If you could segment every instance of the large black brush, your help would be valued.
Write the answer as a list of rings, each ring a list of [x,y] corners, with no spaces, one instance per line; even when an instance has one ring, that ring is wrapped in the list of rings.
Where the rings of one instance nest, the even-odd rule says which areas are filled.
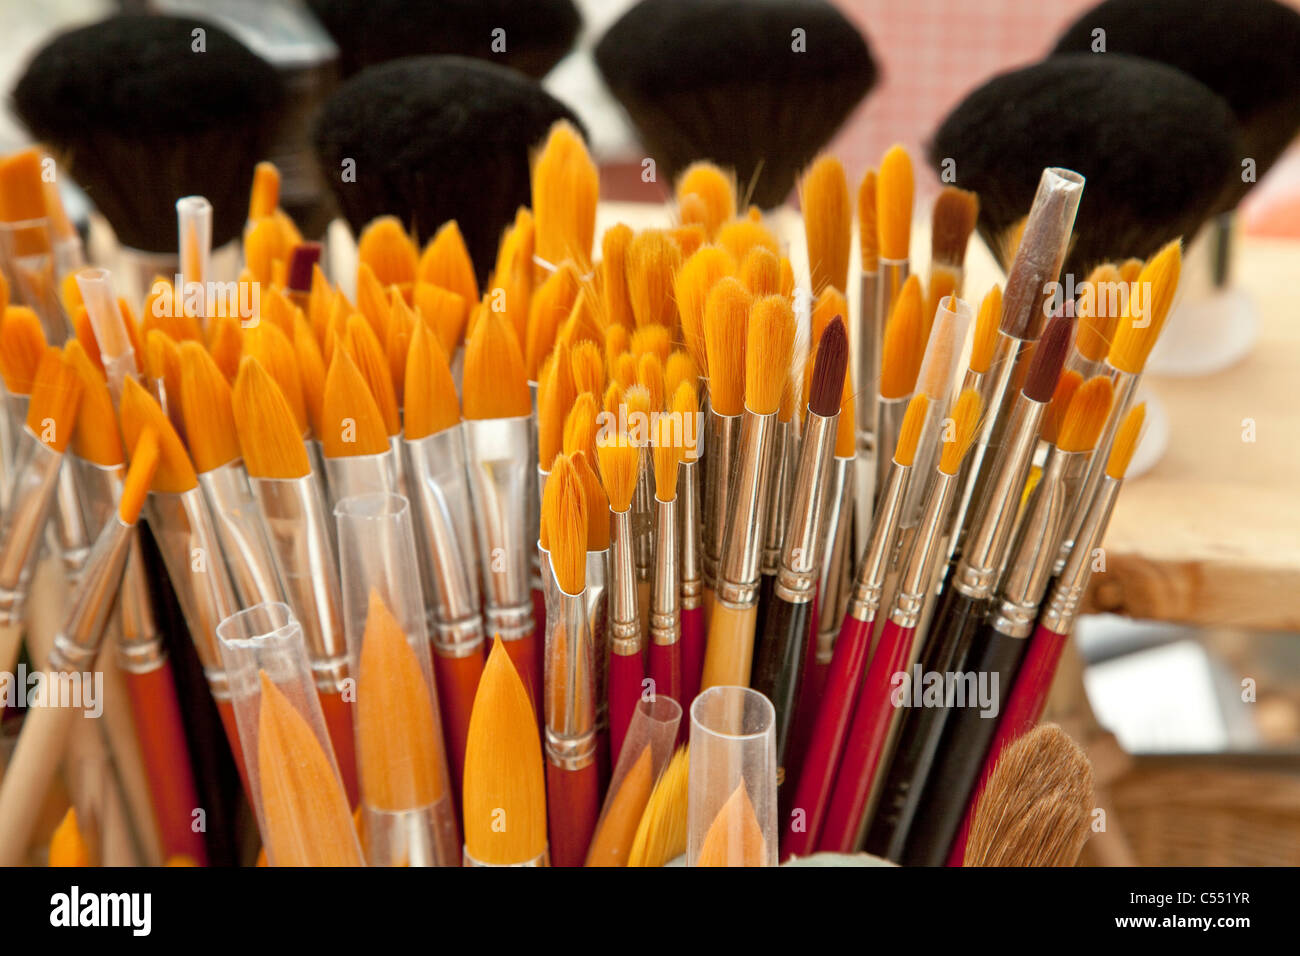
[[[1141,57],[1180,69],[1222,97],[1236,115],[1242,136],[1238,165],[1247,158],[1255,162],[1255,179],[1235,175],[1216,212],[1232,208],[1273,163],[1300,131],[1300,12],[1274,0],[1108,0],[1082,14],[1065,30],[1051,54],[1091,53],[1104,39],[1105,57],[1115,53]]]
[[[1115,53],[1062,55],[1029,67],[995,76],[969,95],[944,119],[933,137],[928,156],[937,169],[955,162],[956,184],[980,195],[978,231],[1006,267],[1014,254],[1013,229],[1030,207],[1044,166],[1061,166],[1086,176],[1089,199],[1079,207],[1073,246],[1067,255],[1064,272],[1080,279],[1095,265],[1108,260],[1148,256],[1174,238],[1192,235],[1215,209],[1237,168],[1236,120],[1225,102],[1201,83],[1168,66]]]
[[[734,170],[741,186],[752,188],[751,201],[766,209],[780,204],[790,193],[798,173],[819,152],[877,80],[878,71],[865,39],[834,6],[822,0],[642,0],[609,29],[595,49],[595,60],[608,85],[630,115],[649,153],[659,162],[664,181],[671,181],[694,160],[710,160]]]
[[[316,121],[313,137],[324,175],[355,234],[376,217],[392,213],[424,240],[449,219],[458,220],[481,285],[486,283],[503,229],[513,220],[518,207],[531,204],[529,151],[541,144],[552,124],[561,118],[579,124],[570,110],[516,70],[462,57],[412,57],[368,68],[341,86],[326,103]]]
[[[254,166],[263,157],[282,96],[281,80],[274,69],[226,32],[211,23],[187,17],[123,15],[59,34],[36,54],[11,94],[16,113],[34,136],[51,148],[112,226],[122,245],[145,252],[175,254],[177,247],[176,199],[190,195],[204,195],[213,206],[212,243],[218,247],[238,236],[245,222]]]
[[[570,51],[582,21],[571,0],[307,0],[307,5],[338,44],[341,72],[345,78],[367,67],[403,57],[427,55],[458,55],[488,60],[540,79]]]

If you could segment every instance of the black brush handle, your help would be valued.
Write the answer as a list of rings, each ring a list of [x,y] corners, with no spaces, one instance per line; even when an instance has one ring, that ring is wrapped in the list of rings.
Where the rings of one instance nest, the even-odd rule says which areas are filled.
[[[920,798],[938,750],[949,712],[945,706],[909,707],[904,716],[893,758],[869,829],[865,846],[868,851],[896,862],[901,860],[908,832],[913,824]],[[919,661],[923,677],[932,672],[945,674],[956,669],[955,665],[964,660],[968,649],[984,619],[989,602],[968,597],[955,588],[948,588],[942,597]]]
[[[1010,636],[986,624],[977,632],[962,670],[975,675],[977,681],[984,674],[991,687],[992,675],[997,675],[996,708],[986,715],[978,701],[967,700],[965,707],[951,711],[937,757],[920,801],[913,825],[909,833],[901,862],[905,865],[943,865],[963,819],[970,796],[978,782],[987,753],[1028,643],[1028,639]]]
[[[758,663],[761,658],[763,645],[767,631],[767,617],[775,599],[775,593],[776,575],[763,572],[760,578],[755,631],[755,641],[752,657],[750,687],[756,686],[758,670]]]
[[[771,700],[775,710],[776,753],[778,766],[784,766],[786,747],[797,704],[797,696],[806,655],[806,642],[812,602],[792,603],[774,595],[765,618],[761,641],[761,651],[755,666],[753,687]]]

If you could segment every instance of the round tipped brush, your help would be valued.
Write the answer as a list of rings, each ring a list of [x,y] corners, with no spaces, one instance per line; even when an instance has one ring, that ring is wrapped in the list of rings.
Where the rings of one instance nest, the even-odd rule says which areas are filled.
[[[930,272],[927,284],[927,305],[924,314],[927,322],[932,322],[940,302],[946,295],[961,297],[964,274],[964,260],[969,238],[975,227],[979,209],[979,199],[976,194],[945,185],[936,199],[932,213]]]
[[[702,226],[708,239],[712,241],[723,224],[734,218],[736,214],[736,181],[734,173],[728,173],[714,163],[707,161],[699,161],[691,164],[677,178],[675,189],[681,220],[684,224],[697,223]]]
[[[798,173],[827,142],[877,80],[877,69],[865,40],[838,10],[822,0],[758,2],[751,0],[642,0],[609,28],[596,47],[595,61],[611,90],[628,111],[648,149],[671,179],[679,176],[693,161],[707,159],[733,171],[752,201],[762,208],[773,208],[788,197]],[[800,36],[807,37],[807,50],[801,49]]]
[[[847,180],[840,160],[828,155],[822,155],[817,158],[805,172],[800,182],[801,204],[803,210],[812,292],[818,295],[824,288],[847,289],[849,257],[851,244],[852,216]]]
[[[323,106],[312,134],[321,166],[345,217],[356,235],[376,216],[395,214],[418,236],[429,236],[449,219],[458,221],[480,285],[486,284],[503,230],[514,221],[517,208],[530,204],[529,152],[558,118],[575,121],[569,110],[527,78],[503,66],[452,56],[408,58],[372,67],[344,83]],[[343,174],[354,167],[355,181]]]
[[[910,240],[913,210],[914,174],[910,156],[901,145],[893,145],[882,157],[876,189],[876,219],[879,243],[878,281],[876,313],[882,322],[890,315],[910,273]]]
[[[795,322],[790,302],[779,295],[756,300],[749,316],[745,352],[745,401],[716,586],[701,687],[705,689],[720,685],[747,686],[751,675],[759,567],[772,440],[780,401],[794,346]]]
[[[778,766],[782,766],[805,660],[812,604],[818,579],[817,553],[824,498],[827,492],[848,359],[848,343],[843,318],[837,317],[824,333],[818,345],[800,453],[788,513],[776,517],[788,522],[771,606],[767,609],[753,686],[772,701],[776,712],[776,747]]]
[[[693,421],[685,422],[667,413],[658,419],[652,455],[655,486],[655,560],[651,599],[650,626],[649,673],[656,693],[681,702],[683,685],[680,620],[680,552],[678,540],[679,522],[677,513],[678,481],[687,430],[694,427]]]
[[[673,291],[680,319],[683,344],[704,379],[708,376],[708,359],[705,334],[705,320],[707,299],[715,284],[722,278],[734,275],[738,265],[729,253],[717,246],[705,246],[684,261],[673,279]]]

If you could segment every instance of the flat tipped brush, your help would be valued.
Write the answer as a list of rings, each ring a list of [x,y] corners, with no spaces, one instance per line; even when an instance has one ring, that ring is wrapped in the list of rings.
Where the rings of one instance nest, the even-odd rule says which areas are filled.
[[[336,502],[355,495],[398,492],[398,473],[384,414],[375,400],[365,378],[347,348],[335,349],[324,384],[320,435],[330,495]]]
[[[673,754],[667,766],[656,783],[637,827],[627,861],[628,867],[660,867],[685,854],[687,847],[687,813],[689,770],[689,751],[685,745],[680,745]]]
[[[45,200],[44,171],[46,160],[39,149],[33,147],[0,160],[0,255],[13,282],[15,299],[24,303],[38,314],[47,338],[54,342],[61,342],[68,332],[65,316],[59,304],[53,234]]]

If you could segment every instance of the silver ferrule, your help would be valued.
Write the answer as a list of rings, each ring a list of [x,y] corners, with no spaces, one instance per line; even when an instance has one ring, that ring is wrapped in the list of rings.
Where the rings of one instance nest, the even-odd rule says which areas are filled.
[[[884,583],[893,551],[903,504],[912,471],[911,467],[892,462],[875,511],[875,517],[851,592],[847,613],[863,623],[874,620],[879,611]]]
[[[254,498],[242,460],[236,460],[198,475],[199,484],[208,502],[221,552],[225,558],[236,597],[241,608],[249,608],[260,603],[284,603],[286,599],[257,503]]]
[[[854,470],[856,459],[836,457],[832,460],[818,554],[820,591],[818,612],[816,657],[819,662],[828,662],[850,597],[852,581],[854,502]]]
[[[698,461],[683,462],[679,466],[677,495],[679,524],[680,578],[681,610],[698,609],[702,600],[702,575],[700,561],[701,502],[699,485],[700,475]]]
[[[656,499],[656,526],[655,530],[656,556],[650,614],[650,636],[653,643],[668,646],[676,644],[680,636],[680,623],[679,619],[680,595],[677,539],[678,529],[677,502],[675,498],[667,502]]]
[[[742,419],[728,512],[715,592],[718,601],[729,607],[743,609],[754,605],[758,594],[760,550],[766,513],[764,506],[770,477],[769,462],[777,414],[757,415],[747,410]]]
[[[549,867],[549,848],[544,850],[536,857],[527,861],[504,865],[510,867],[521,867],[526,868]],[[462,867],[495,867],[499,864],[490,864],[479,861],[469,853],[468,848],[464,848],[462,855]]]
[[[775,595],[788,603],[806,603],[812,600],[816,590],[819,576],[818,556],[821,524],[829,484],[839,414],[826,417],[816,414],[809,410],[798,465],[788,506],[772,512],[774,519],[780,524],[789,515],[775,586]]]
[[[333,541],[329,532],[330,525],[316,478],[309,474],[298,478],[284,479],[252,478],[250,482],[266,528],[269,542],[289,604],[302,627],[307,651],[316,684],[320,690],[332,693],[341,691],[349,674],[348,656],[343,624],[341,591]]]
[[[639,448],[640,461],[631,510],[634,561],[637,581],[648,582],[653,568],[655,547],[653,539],[654,508],[653,470],[650,445],[644,445]]]
[[[530,417],[464,421],[468,481],[475,517],[481,576],[484,589],[486,630],[490,634],[499,633],[503,640],[522,639],[533,632],[529,571],[529,553],[535,550],[537,534],[530,535],[527,523],[527,509],[536,476],[528,452]]]
[[[879,272],[860,272],[859,287],[859,320],[856,327],[857,361],[857,374],[854,380],[861,383],[862,389],[855,407],[859,448],[864,447],[863,442],[874,438],[875,420],[876,382],[879,377],[879,368],[881,341],[881,322],[878,311]]]
[[[100,465],[82,458],[72,453],[65,453],[64,471],[74,472],[76,486],[80,492],[80,506],[85,527],[101,529],[116,512],[127,468],[124,464],[108,466]]]
[[[457,425],[417,440],[405,441],[409,470],[408,483],[416,506],[415,513],[426,592],[424,601],[431,611],[435,649],[444,656],[465,656],[479,649],[484,639],[479,586],[479,569],[467,475],[463,425]]]
[[[731,488],[736,471],[735,465],[738,455],[743,416],[722,416],[710,409],[705,428],[705,454],[707,458],[707,477],[703,489],[702,529],[703,533],[702,569],[705,586],[716,588],[727,528],[729,503],[732,496]]]
[[[773,442],[773,454],[770,466],[771,472],[768,496],[763,549],[761,560],[761,573],[765,575],[775,575],[780,565],[782,548],[786,531],[786,522],[784,518],[790,508],[798,465],[800,444],[793,421],[782,422],[778,420]]]
[[[566,770],[581,769],[594,761],[596,717],[595,650],[588,615],[588,608],[585,594],[567,594],[561,590],[554,576],[549,574],[545,589],[547,612],[544,678],[545,752],[551,763]]]
[[[1104,475],[1097,496],[1088,508],[1077,539],[1078,546],[1073,549],[1058,580],[1040,619],[1042,626],[1058,634],[1066,635],[1071,632],[1075,619],[1081,610],[1091,576],[1093,564],[1093,550],[1101,545],[1122,481]]]
[[[349,497],[368,494],[400,494],[397,470],[397,457],[391,450],[376,454],[325,458],[325,470],[331,498],[337,502]]]
[[[531,506],[536,510],[538,515],[537,528],[537,538],[532,540],[540,540],[540,514],[541,504],[544,500],[545,490],[550,474],[550,470],[545,470],[538,464],[536,472],[536,497]],[[530,569],[530,586],[533,591],[543,591],[543,576],[539,561],[539,553],[534,552],[530,549],[529,565]]]
[[[940,532],[954,497],[957,484],[955,476],[936,469],[930,485],[919,525],[899,578],[890,619],[901,628],[917,628],[928,597],[935,565],[942,548]]]
[[[71,467],[60,468],[55,488],[54,525],[61,559],[70,582],[76,582],[88,558],[93,543],[91,527],[83,510],[83,505],[87,498],[78,481],[78,475]]]
[[[596,728],[600,730],[608,727],[607,700],[607,684],[608,662],[611,646],[609,619],[610,549],[598,551],[588,551],[586,563],[586,598],[588,626],[591,632],[595,672]]]
[[[1003,299],[1001,328],[1005,333],[1036,341],[1050,311],[1048,304],[1055,294],[1055,287],[1068,247],[1085,180],[1078,172],[1058,167],[1048,167],[1043,170],[1015,257],[1009,269]]]
[[[11,489],[15,452],[16,432],[25,418],[18,416],[15,407],[15,398],[0,382],[0,514],[7,510],[9,503],[8,496]]]
[[[892,461],[911,396],[887,399],[877,396],[877,414],[876,437],[878,453],[875,460],[875,482],[874,487],[878,494],[884,485],[887,473],[892,465]]]
[[[379,810],[362,803],[362,818],[367,863],[372,866],[403,867],[453,867],[459,864],[460,846],[457,841],[454,812],[446,804],[446,795],[437,802],[427,806],[403,810]]]
[[[41,537],[53,504],[62,455],[40,441],[29,427],[24,426],[18,435],[9,507],[0,522],[0,627],[21,623],[30,579],[40,552]]]
[[[177,494],[151,493],[146,503],[147,520],[157,542],[214,698],[229,699],[230,691],[217,644],[217,628],[221,621],[240,610],[221,552],[208,504],[199,487]]]
[[[105,525],[98,536],[84,565],[84,572],[61,630],[56,634],[49,656],[50,670],[70,673],[91,670],[98,654],[106,626],[117,601],[133,528],[115,514]]]
[[[1107,363],[1106,368],[1114,383],[1115,392],[1111,410],[1101,433],[1088,466],[1086,476],[1073,501],[1055,565],[1056,574],[1062,571],[1078,537],[1086,514],[1101,484],[1111,447],[1119,427],[1133,400],[1140,382],[1140,375],[1121,374]]]
[[[641,652],[643,645],[640,616],[638,609],[632,534],[632,515],[630,510],[610,513],[611,546],[610,557],[611,570],[609,590],[609,626],[611,641],[610,650],[614,655],[625,656]]]
[[[118,603],[118,663],[123,670],[132,673],[150,673],[158,668],[168,657],[153,611],[151,593],[140,540],[141,531],[137,528],[130,536],[130,543]]]
[[[1007,550],[1019,512],[1023,491],[1037,444],[1039,425],[1047,403],[1035,402],[1021,393],[1010,414],[1004,445],[997,447],[992,460],[986,495],[976,501],[972,526],[953,576],[953,586],[972,599],[984,599],[992,595],[1006,558]]]
[[[525,502],[525,532],[529,541],[537,541],[540,536],[540,522],[542,498],[546,474],[538,467],[539,479],[537,489],[537,498]],[[531,408],[527,429],[527,463],[537,463],[539,459],[538,436],[538,383],[530,380],[529,385]],[[541,590],[541,579],[537,563],[538,557],[536,552],[529,546],[529,563],[534,575],[533,584],[537,589]]]

